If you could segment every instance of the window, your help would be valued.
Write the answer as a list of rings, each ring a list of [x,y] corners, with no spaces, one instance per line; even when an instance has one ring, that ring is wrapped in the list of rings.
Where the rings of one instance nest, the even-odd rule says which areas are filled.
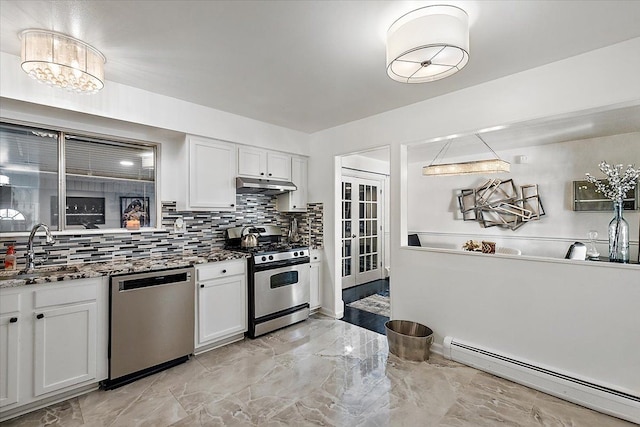
[[[2,123],[0,127],[0,232],[27,232],[36,224],[42,222],[60,230],[95,229],[111,229],[124,227],[128,219],[135,217],[142,227],[153,227],[156,223],[156,150],[155,146],[86,136],[31,127]]]

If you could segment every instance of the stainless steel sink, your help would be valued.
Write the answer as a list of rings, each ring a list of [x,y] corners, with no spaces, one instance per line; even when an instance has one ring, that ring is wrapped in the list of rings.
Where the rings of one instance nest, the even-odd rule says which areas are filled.
[[[78,272],[78,268],[75,266],[55,266],[53,267],[44,267],[27,270],[10,271],[8,270],[0,271],[0,281],[9,280],[25,280],[50,276],[57,276],[63,274]]]

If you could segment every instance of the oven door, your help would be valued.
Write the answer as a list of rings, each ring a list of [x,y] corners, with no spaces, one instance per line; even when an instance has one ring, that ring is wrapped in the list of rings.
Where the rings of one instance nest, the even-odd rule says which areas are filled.
[[[254,304],[255,306],[254,317],[256,319],[301,305],[309,302],[310,294],[310,283],[309,279],[310,271],[308,263],[301,264],[254,272]]]

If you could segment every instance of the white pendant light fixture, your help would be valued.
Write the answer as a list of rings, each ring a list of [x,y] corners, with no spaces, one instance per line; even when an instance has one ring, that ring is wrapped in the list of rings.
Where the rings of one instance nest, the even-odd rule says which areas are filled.
[[[421,8],[405,14],[393,23],[387,33],[387,74],[394,80],[405,83],[419,83],[435,81],[452,75],[460,70],[467,64],[469,57],[469,33],[468,16],[466,12],[458,7],[447,5],[435,5]]]
[[[104,85],[104,66],[106,59],[98,50],[84,42],[69,36],[52,31],[37,29],[24,30],[20,35],[22,41],[21,68],[30,76],[38,81],[49,85],[66,89],[74,92],[90,94],[98,92]]]
[[[482,138],[478,133],[476,136],[493,154],[496,157],[492,159],[464,162],[452,163],[436,163],[438,160],[443,158],[453,141],[449,140],[438,153],[430,164],[424,167],[422,173],[425,176],[439,176],[456,175],[473,174],[496,173],[501,173],[510,172],[510,163],[502,160],[488,144]]]

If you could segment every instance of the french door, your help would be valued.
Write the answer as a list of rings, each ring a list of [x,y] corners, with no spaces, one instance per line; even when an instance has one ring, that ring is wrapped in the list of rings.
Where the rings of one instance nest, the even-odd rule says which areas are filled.
[[[342,181],[342,289],[382,278],[382,225],[381,210],[383,186],[380,181],[348,177],[343,176]]]

